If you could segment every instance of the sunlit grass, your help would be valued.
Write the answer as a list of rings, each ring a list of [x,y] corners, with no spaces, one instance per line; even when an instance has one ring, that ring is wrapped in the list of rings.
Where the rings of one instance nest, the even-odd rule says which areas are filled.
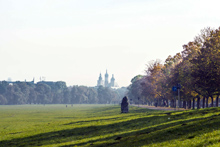
[[[134,107],[130,107],[130,112],[125,114],[120,114],[120,106],[108,105],[73,105],[72,108],[70,104],[66,109],[66,105],[24,105],[22,106],[0,106],[0,146],[219,146],[220,144],[220,112],[220,108],[212,108],[197,110],[192,110],[180,112],[172,111],[166,111],[149,110],[142,108]]]

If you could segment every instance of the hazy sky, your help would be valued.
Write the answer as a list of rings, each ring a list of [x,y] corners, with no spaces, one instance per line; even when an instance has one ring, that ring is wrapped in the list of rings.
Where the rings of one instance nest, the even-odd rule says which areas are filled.
[[[206,27],[217,28],[220,26],[220,12],[218,0],[117,0],[16,0],[0,0],[0,62],[1,66],[0,80],[6,80],[10,77],[12,81],[23,80],[31,81],[35,76],[35,82],[39,81],[40,76],[46,77],[46,81],[65,81],[68,86],[73,85],[78,85],[95,86],[101,71],[103,78],[107,68],[110,78],[113,73],[119,86],[128,86],[132,78],[139,74],[143,74],[147,63],[152,60],[161,59],[163,62],[169,55],[173,55],[182,50],[182,45],[187,43],[193,40],[195,36],[199,34],[200,30]]]

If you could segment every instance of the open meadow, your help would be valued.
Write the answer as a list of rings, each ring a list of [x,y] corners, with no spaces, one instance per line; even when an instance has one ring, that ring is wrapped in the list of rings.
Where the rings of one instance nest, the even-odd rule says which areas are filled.
[[[125,114],[120,114],[120,106],[108,105],[73,105],[73,107],[64,105],[16,105],[6,106],[2,105],[0,108],[0,147],[9,147],[14,146],[18,147],[29,146],[59,146],[63,147],[76,146],[126,146],[124,147],[133,146],[188,146],[186,147],[192,146],[196,147],[205,146],[220,146],[220,108],[209,108],[197,110],[179,111],[166,111],[152,110],[130,106],[130,112]]]

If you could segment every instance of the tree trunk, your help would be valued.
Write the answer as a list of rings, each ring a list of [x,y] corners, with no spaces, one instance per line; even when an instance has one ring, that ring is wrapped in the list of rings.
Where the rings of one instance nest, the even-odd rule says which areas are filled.
[[[191,109],[191,100],[189,100],[188,103],[188,109]]]
[[[206,108],[208,108],[208,101],[209,97],[207,97],[206,100]]]
[[[174,100],[174,108],[176,108],[176,100]]]
[[[197,109],[200,109],[200,97],[198,97],[197,100]]]
[[[213,104],[213,96],[211,96],[211,107],[215,106]]]
[[[219,99],[219,95],[217,95],[216,100],[216,107],[218,107]]]
[[[203,97],[203,101],[201,102],[203,102],[202,107],[205,108],[205,97]]]
[[[168,99],[165,99],[166,103],[166,107],[169,107]]]
[[[171,107],[174,108],[174,103],[172,99],[171,102]]]
[[[161,101],[159,97],[158,100],[158,106],[161,106]]]
[[[193,98],[193,109],[195,109],[195,98]]]
[[[156,108],[159,104],[159,100],[157,98],[156,101],[154,105],[155,105]]]
[[[183,101],[183,108],[186,109],[186,101]]]

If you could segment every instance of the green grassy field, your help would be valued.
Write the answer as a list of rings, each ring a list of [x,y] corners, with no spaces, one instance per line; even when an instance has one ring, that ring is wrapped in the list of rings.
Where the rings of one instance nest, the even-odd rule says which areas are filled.
[[[130,107],[130,112],[126,114],[120,114],[120,106],[108,105],[76,105],[65,107],[65,105],[25,105],[21,106],[0,106],[0,147],[23,146],[60,146],[64,147],[75,146],[126,146],[124,147],[133,146],[188,146],[186,147],[193,146],[197,147],[204,146],[220,146],[220,108],[212,108],[197,110],[181,111],[165,111],[149,110],[142,108],[134,107]]]

